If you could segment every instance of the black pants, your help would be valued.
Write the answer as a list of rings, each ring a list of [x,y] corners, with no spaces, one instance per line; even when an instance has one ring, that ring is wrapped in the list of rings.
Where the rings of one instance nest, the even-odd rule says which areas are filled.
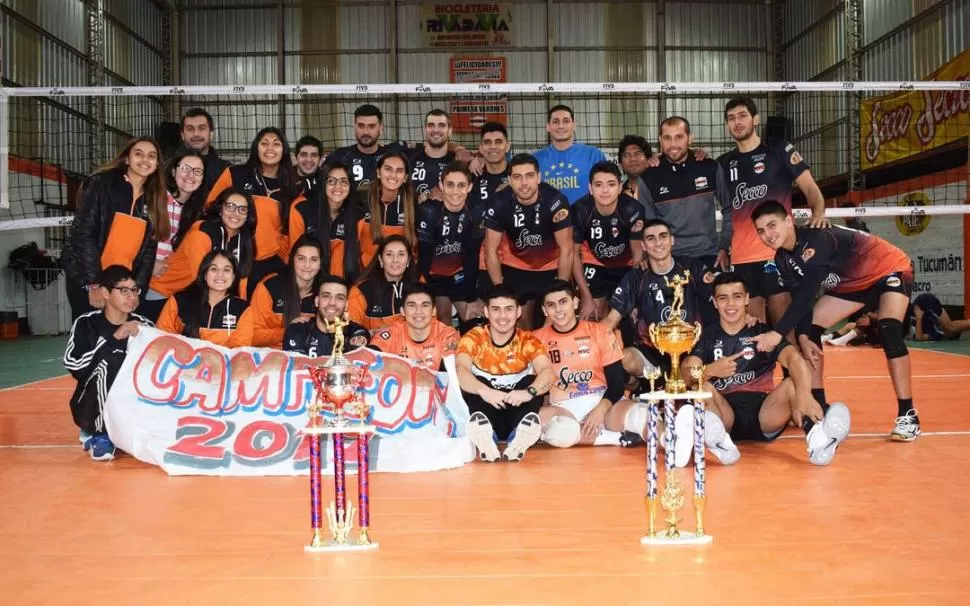
[[[538,396],[516,407],[510,406],[500,409],[494,407],[478,396],[463,391],[462,394],[471,414],[478,412],[484,414],[491,424],[496,435],[498,441],[507,441],[510,435],[516,428],[525,415],[532,412],[538,413],[543,401],[543,396]],[[535,379],[535,374],[524,378],[512,387],[498,389],[504,392],[527,388]],[[487,385],[489,384],[479,377],[480,381]]]
[[[89,305],[88,292],[85,287],[68,278],[65,282],[65,288],[67,297],[71,308],[72,322],[82,315],[95,309]]]
[[[284,273],[287,268],[285,263],[276,255],[266,259],[253,261],[251,268],[247,277],[247,300],[251,300],[254,291],[257,285],[266,277],[274,273]]]
[[[106,433],[103,417],[103,412],[106,401],[107,395],[124,361],[126,352],[120,349],[105,352],[96,363],[93,370],[84,381],[79,381],[70,401],[70,406],[73,419],[76,425],[86,433],[93,435]]]

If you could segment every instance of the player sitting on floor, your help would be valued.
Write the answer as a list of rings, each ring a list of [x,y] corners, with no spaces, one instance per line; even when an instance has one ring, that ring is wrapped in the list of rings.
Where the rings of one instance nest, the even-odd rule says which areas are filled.
[[[557,379],[550,392],[548,405],[541,408],[539,414],[543,424],[542,440],[551,445],[564,448],[579,444],[618,444],[621,431],[631,431],[642,435],[646,419],[646,407],[623,397],[626,375],[622,366],[622,348],[614,331],[601,324],[577,318],[580,301],[569,281],[555,280],[542,298],[542,309],[550,323],[533,333],[546,348]]]
[[[376,330],[371,340],[369,347],[373,349],[402,356],[433,371],[444,370],[443,361],[446,356],[455,356],[459,339],[458,331],[452,327],[441,322],[435,316],[435,303],[428,285],[418,283],[406,285],[403,291],[402,322],[394,322]]]
[[[756,208],[752,215],[758,234],[764,243],[776,251],[775,260],[782,286],[792,294],[791,303],[772,330],[756,337],[759,351],[772,351],[790,330],[797,329],[799,345],[812,367],[813,395],[824,408],[822,335],[826,329],[864,307],[878,310],[878,325],[898,403],[898,415],[890,438],[895,441],[913,441],[920,435],[919,419],[913,406],[911,387],[911,363],[904,337],[903,321],[906,315],[913,279],[910,260],[905,253],[881,238],[839,226],[817,229],[796,228],[791,216],[779,202],[767,201]],[[826,292],[815,302],[816,293],[823,287]]]
[[[833,403],[824,415],[811,393],[811,372],[797,348],[782,340],[769,352],[756,351],[756,338],[771,329],[765,324],[746,325],[746,312],[750,299],[741,274],[726,271],[714,279],[714,304],[719,316],[719,322],[705,328],[698,343],[682,364],[684,379],[693,380],[692,369],[705,364],[701,389],[713,393],[705,416],[705,444],[724,465],[734,464],[741,455],[734,440],[772,441],[782,433],[790,420],[805,430],[810,462],[817,465],[827,465],[832,459],[838,446],[849,433],[850,413],[842,403]],[[693,405],[687,404],[678,409],[675,425],[677,435],[692,435]],[[691,453],[691,440],[676,440],[675,445],[675,465],[686,466]],[[774,385],[773,374],[777,361],[789,371],[789,377]]]
[[[507,440],[507,447],[502,455],[506,460],[519,461],[540,436],[541,422],[538,413],[544,397],[554,382],[553,370],[545,349],[536,336],[515,327],[522,314],[522,308],[514,292],[506,285],[498,285],[488,294],[484,311],[489,325],[472,328],[459,341],[456,365],[460,388],[471,415],[467,427],[468,437],[477,449],[483,461],[493,462],[499,459],[498,441]]]
[[[136,285],[134,273],[124,266],[112,265],[102,271],[98,280],[100,295],[105,308],[80,315],[72,327],[63,359],[64,365],[78,382],[70,401],[70,407],[74,421],[80,429],[79,439],[93,460],[106,461],[114,458],[115,448],[107,433],[103,416],[103,409],[108,392],[116,377],[126,356],[129,336],[137,335],[141,326],[152,326],[151,322],[132,311],[138,306],[141,288]]]
[[[304,317],[297,318],[286,328],[283,339],[284,350],[300,353],[312,358],[331,355],[334,349],[336,334],[335,320],[342,321],[347,307],[348,289],[346,281],[340,277],[331,275],[321,277],[316,300],[316,316],[311,319]],[[348,352],[367,345],[370,337],[369,330],[352,321],[343,324],[342,331],[345,345],[343,351]]]

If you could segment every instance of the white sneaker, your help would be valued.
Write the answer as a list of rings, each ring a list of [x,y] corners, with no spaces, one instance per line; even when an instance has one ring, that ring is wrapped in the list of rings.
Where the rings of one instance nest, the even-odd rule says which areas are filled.
[[[541,422],[539,416],[535,413],[528,413],[522,419],[510,437],[508,444],[502,456],[505,460],[514,461],[521,461],[526,451],[537,442],[541,434]]]
[[[731,465],[737,462],[740,457],[740,451],[729,435],[721,419],[708,409],[705,413],[705,443],[709,451],[724,465]]]
[[[810,463],[817,465],[827,465],[831,462],[840,443],[845,440],[849,433],[851,426],[851,415],[848,408],[842,402],[831,403],[821,423],[816,423],[806,436]]]
[[[694,405],[690,404],[683,404],[676,413],[674,425],[674,461],[675,467],[680,468],[686,467],[690,460],[693,452],[693,444],[694,440],[693,431]]]
[[[496,441],[493,427],[487,417],[482,412],[475,412],[470,417],[466,429],[468,438],[478,451],[481,460],[487,462],[494,462],[500,459],[500,455]]]
[[[919,423],[917,419],[917,411],[911,408],[906,414],[895,419],[895,427],[889,436],[892,441],[903,442],[910,442],[915,440],[920,435],[921,431]]]

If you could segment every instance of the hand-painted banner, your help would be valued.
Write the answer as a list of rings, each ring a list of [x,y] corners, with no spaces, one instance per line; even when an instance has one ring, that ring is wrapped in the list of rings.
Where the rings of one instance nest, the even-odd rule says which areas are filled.
[[[861,103],[861,167],[865,169],[906,158],[970,135],[970,85],[958,90],[910,91],[866,100]],[[970,82],[970,49],[958,56],[930,76],[926,80]]]
[[[146,328],[129,340],[128,355],[109,393],[105,410],[106,429],[116,445],[138,459],[159,466],[172,475],[293,475],[307,473],[309,444],[302,432],[308,421],[307,406],[316,395],[308,369],[326,363],[326,358],[313,359],[277,350],[250,348],[229,349],[201,341]],[[365,399],[373,406],[371,424],[378,428],[370,447],[372,471],[415,472],[458,467],[472,460],[474,453],[463,432],[469,413],[457,387],[453,358],[446,359],[447,373],[434,373],[395,355],[360,349],[347,355],[356,364],[365,365],[369,371],[363,390]],[[356,444],[348,439],[345,444],[346,460],[356,466]],[[332,448],[328,442],[323,468],[332,474]]]

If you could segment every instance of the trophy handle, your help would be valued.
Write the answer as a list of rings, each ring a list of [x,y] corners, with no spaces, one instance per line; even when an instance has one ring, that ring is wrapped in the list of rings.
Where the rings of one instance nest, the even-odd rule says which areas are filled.
[[[648,327],[648,333],[654,346],[657,348],[659,331],[658,330],[657,323],[651,323]]]
[[[694,325],[696,329],[694,335],[693,341],[691,346],[691,350],[697,343],[701,335],[702,331],[702,327],[700,323],[695,321]]]

